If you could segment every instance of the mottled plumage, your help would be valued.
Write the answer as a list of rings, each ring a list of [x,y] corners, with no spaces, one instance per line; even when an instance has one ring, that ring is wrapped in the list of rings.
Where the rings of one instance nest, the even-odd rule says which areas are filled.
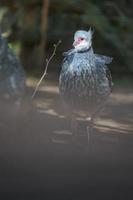
[[[80,116],[85,118],[89,117],[90,118],[94,118],[107,99],[112,89],[112,81],[110,73],[107,64],[111,63],[112,58],[96,54],[94,54],[91,44],[90,37],[88,40],[84,39],[86,40],[83,45],[74,48],[74,49],[70,50],[64,54],[65,57],[63,63],[60,76],[59,84],[59,88],[60,94],[65,104],[69,110],[69,112],[77,116]],[[82,40],[82,32],[87,35],[87,31],[78,31],[80,39],[78,45],[79,45]],[[86,41],[89,41],[88,44]]]
[[[11,98],[16,100],[21,98],[23,96],[25,88],[25,73],[21,66],[21,65],[18,58],[15,55],[11,49],[9,48],[5,38],[4,39],[0,33],[0,92],[1,98],[4,97],[6,97]]]

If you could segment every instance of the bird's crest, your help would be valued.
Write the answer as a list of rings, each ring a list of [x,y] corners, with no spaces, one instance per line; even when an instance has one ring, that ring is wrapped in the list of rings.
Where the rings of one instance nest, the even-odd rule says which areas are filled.
[[[88,32],[88,34],[89,44],[91,44],[92,43],[92,39],[94,31],[92,31],[91,26]]]

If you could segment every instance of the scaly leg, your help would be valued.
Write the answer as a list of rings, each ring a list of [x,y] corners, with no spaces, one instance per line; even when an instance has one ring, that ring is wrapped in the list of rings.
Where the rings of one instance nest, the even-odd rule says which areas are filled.
[[[71,127],[72,133],[73,135],[77,135],[77,121],[74,115],[72,115],[71,118]]]
[[[92,142],[92,140],[93,134],[92,136],[93,132],[93,118],[89,117],[88,119],[87,117],[88,123],[87,130],[88,144]]]

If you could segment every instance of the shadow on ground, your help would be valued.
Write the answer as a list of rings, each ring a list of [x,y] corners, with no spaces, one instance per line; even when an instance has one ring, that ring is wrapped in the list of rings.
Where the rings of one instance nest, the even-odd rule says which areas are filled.
[[[132,199],[133,195],[133,155],[133,136],[132,132],[133,128],[133,93],[127,89],[122,90],[116,89],[112,95],[101,115],[96,121],[93,133],[93,139],[88,146],[86,135],[74,137],[69,130],[69,121],[65,116],[58,94],[58,86],[52,84],[42,87],[33,101],[29,98],[33,91],[33,86],[29,84],[26,99],[20,110],[16,110],[15,106],[1,102],[0,112],[0,158],[1,162],[0,169],[0,186],[1,190],[0,195],[2,200],[6,199],[21,200],[40,200],[45,199],[64,200],[109,199]]]

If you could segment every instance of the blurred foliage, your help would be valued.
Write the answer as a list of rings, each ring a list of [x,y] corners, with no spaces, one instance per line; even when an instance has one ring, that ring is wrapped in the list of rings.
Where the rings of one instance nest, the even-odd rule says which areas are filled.
[[[19,52],[23,63],[25,67],[30,70],[41,64],[40,60],[44,53],[49,56],[49,50],[54,43],[61,39],[62,40],[62,44],[59,49],[56,59],[57,71],[60,66],[61,58],[61,52],[72,47],[73,33],[78,29],[83,29],[87,30],[91,26],[94,30],[94,48],[98,53],[107,54],[114,57],[114,63],[111,70],[115,73],[133,73],[133,63],[132,59],[133,55],[133,28],[132,24],[133,14],[133,0],[101,0],[103,1],[95,0],[48,0],[0,0],[0,27],[2,32],[8,39],[11,44],[11,47]],[[42,13],[45,12],[45,2],[49,3],[48,12],[48,24],[45,19],[42,18]],[[41,45],[44,41],[43,35],[45,35],[46,43],[46,45]],[[44,28],[43,24],[49,27]],[[45,46],[46,51],[42,48]]]
[[[20,48],[20,43],[16,42],[12,43],[8,43],[9,48],[12,49],[13,52],[18,55],[20,54],[20,52],[21,46]]]

